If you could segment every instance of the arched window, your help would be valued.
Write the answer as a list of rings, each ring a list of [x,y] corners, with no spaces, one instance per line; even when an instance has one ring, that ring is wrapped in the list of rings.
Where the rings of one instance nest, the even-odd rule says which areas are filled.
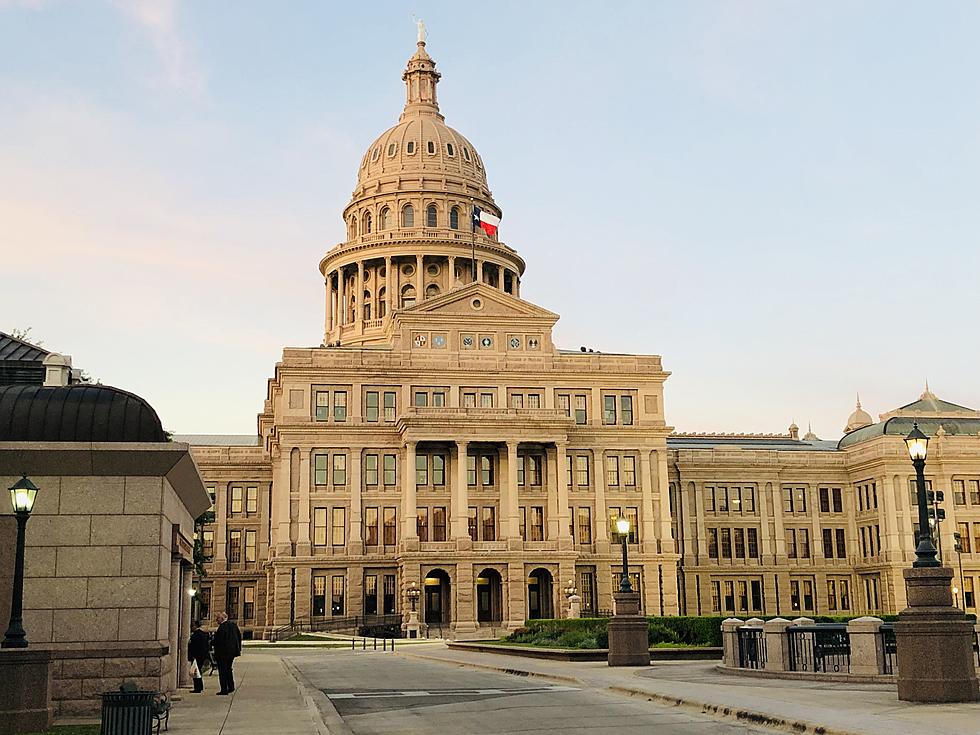
[[[451,229],[458,229],[459,225],[459,212],[458,207],[453,206],[450,213],[449,221]]]
[[[391,213],[389,207],[384,207],[381,212],[380,217],[380,230],[388,230],[391,226]]]
[[[464,159],[468,162],[471,160],[469,150],[467,147],[464,147],[463,150]]]
[[[406,204],[402,211],[402,226],[407,228],[414,227],[414,207],[410,204]]]
[[[426,299],[432,298],[436,296],[441,292],[438,286],[434,284],[430,284],[425,291],[425,295]]]
[[[356,296],[353,290],[349,291],[350,297],[348,307],[348,323],[353,323],[356,319]]]
[[[383,287],[379,289],[378,296],[378,318],[385,318],[387,310],[386,297],[386,289]]]
[[[387,154],[389,158],[394,156],[394,155],[396,151],[396,144],[394,143],[390,143],[387,150]]]
[[[455,151],[454,147],[452,143],[447,143],[447,152],[450,157],[455,157]]]
[[[410,285],[406,285],[401,292],[401,308],[407,308],[416,305],[416,292],[414,287]]]
[[[435,154],[435,145],[433,141],[428,141],[427,144],[427,152],[430,154]]]
[[[426,227],[433,228],[437,226],[437,210],[435,205],[430,204],[426,210]]]
[[[370,291],[365,291],[363,295],[363,319],[366,321],[372,319],[371,315],[372,311],[371,306],[371,295]]]
[[[415,142],[413,141],[409,141],[406,146],[406,150],[409,155],[414,154],[415,152]]]
[[[372,217],[371,213],[366,213],[364,219],[364,223],[363,232],[366,234],[370,234],[372,231]]]
[[[350,237],[353,238],[357,236],[357,222],[356,217],[352,215],[350,221]]]

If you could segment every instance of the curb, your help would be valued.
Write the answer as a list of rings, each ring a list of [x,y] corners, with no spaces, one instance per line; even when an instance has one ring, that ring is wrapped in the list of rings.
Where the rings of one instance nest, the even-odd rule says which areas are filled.
[[[501,673],[517,676],[553,681],[557,683],[584,686],[583,682],[578,678],[569,676],[545,674],[518,669],[459,661],[455,660],[409,653],[404,653],[399,651],[397,655],[432,662]]]
[[[280,660],[284,668],[294,681],[304,700],[316,727],[316,735],[355,735],[350,728],[344,721],[328,697],[313,685],[292,662],[284,658]]]
[[[738,722],[801,735],[860,735],[854,732],[830,728],[801,720],[789,720],[762,712],[690,700],[678,697],[661,694],[640,689],[618,686],[610,686],[606,690],[618,694],[633,697],[642,697],[648,700],[684,709],[699,714],[721,719],[733,720]]]

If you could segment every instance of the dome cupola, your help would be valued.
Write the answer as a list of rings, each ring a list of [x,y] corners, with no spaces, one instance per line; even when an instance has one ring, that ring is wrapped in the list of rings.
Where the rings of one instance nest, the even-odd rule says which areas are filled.
[[[845,434],[870,425],[874,423],[872,416],[862,409],[859,394],[857,397],[855,410],[849,417],[844,430]]]

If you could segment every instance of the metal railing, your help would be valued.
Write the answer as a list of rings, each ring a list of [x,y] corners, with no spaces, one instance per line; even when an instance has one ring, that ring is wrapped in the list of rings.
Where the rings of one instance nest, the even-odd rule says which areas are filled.
[[[892,624],[886,623],[879,626],[878,636],[881,640],[882,660],[880,665],[880,669],[883,674],[895,674],[897,671],[897,646],[894,628]]]
[[[284,640],[305,632],[342,632],[350,630],[355,632],[362,627],[372,627],[400,625],[403,617],[399,614],[390,614],[388,615],[375,615],[344,617],[331,617],[307,619],[296,621],[292,624],[272,629],[269,633],[269,641],[276,642]]]
[[[385,652],[389,651],[394,653],[396,639],[392,638],[379,638],[375,637],[369,638],[372,642],[370,646],[368,644],[369,637],[360,637],[360,650],[364,651],[369,650],[378,651],[378,640],[382,642],[381,650]],[[351,642],[351,650],[354,651],[358,650],[357,641],[357,637],[352,637]]]
[[[739,627],[737,631],[739,668],[756,669],[764,669],[767,661],[766,639],[762,628],[754,627]]]
[[[786,629],[789,646],[789,671],[835,673],[848,673],[850,666],[850,642],[846,624],[818,624],[810,626],[792,626]]]

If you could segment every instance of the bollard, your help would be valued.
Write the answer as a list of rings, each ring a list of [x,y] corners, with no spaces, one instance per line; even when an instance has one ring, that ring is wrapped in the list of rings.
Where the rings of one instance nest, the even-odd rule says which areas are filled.
[[[366,650],[366,638],[362,638],[362,650]]]

